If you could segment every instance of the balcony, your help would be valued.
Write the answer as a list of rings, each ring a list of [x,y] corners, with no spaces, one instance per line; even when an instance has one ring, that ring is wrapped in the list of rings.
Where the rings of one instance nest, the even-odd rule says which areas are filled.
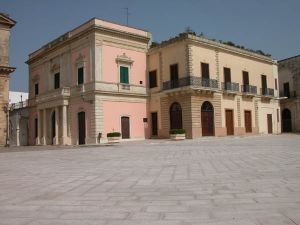
[[[285,91],[281,91],[280,93],[280,97],[294,98],[298,96],[297,95],[296,91],[288,91],[290,92]]]
[[[227,93],[234,93],[232,94],[239,92],[239,83],[229,82],[225,82],[227,83],[222,82],[222,90]]]
[[[241,85],[241,90],[243,94],[249,96],[253,96],[257,95],[257,87],[252,85]]]
[[[261,88],[261,95],[265,97],[274,97],[274,89],[268,88]]]
[[[49,91],[48,91],[45,93],[40,94],[37,96],[36,97],[36,103],[42,103],[51,101],[56,100],[66,99],[70,97],[70,88],[68,87],[64,87],[57,89]]]
[[[102,82],[92,82],[90,83],[86,83],[82,85],[75,87],[73,87],[71,91],[72,95],[76,95],[84,93],[96,92],[100,93],[121,94],[128,95],[143,96],[147,96],[147,89],[146,87],[142,85],[138,85],[122,83]]]
[[[179,79],[171,81],[167,81],[163,83],[163,90],[168,90],[183,87],[189,86],[193,86],[194,88],[213,89],[218,89],[218,81],[214,79],[210,79],[199,77],[190,76]]]

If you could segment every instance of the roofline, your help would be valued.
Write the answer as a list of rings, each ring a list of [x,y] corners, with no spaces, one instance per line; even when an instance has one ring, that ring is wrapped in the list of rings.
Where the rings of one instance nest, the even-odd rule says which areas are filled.
[[[294,56],[280,60],[278,60],[279,63],[283,61],[289,60],[295,58],[300,57],[300,53],[299,55]]]
[[[10,25],[10,28],[14,26],[15,26],[15,25],[17,22],[9,16],[10,15],[2,12],[0,12],[0,16],[1,15],[7,19],[11,21],[11,23],[6,23]]]
[[[204,37],[199,37],[199,36],[187,33],[182,33],[178,36],[170,39],[161,43],[154,47],[149,49],[149,53],[150,53],[159,49],[170,45],[174,43],[177,43],[184,40],[189,40],[195,43],[198,43],[213,47],[218,49],[222,49],[230,52],[234,52],[237,54],[243,55],[263,61],[269,62],[270,63],[277,64],[277,60],[271,57],[262,55],[254,52],[249,51],[245,49],[241,49],[234,46],[230,46]]]

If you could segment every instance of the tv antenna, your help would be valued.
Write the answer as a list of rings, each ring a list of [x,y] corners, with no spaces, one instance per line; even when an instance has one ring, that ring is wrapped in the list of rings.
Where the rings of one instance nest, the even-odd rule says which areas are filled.
[[[128,26],[129,17],[130,13],[129,12],[129,8],[127,7],[125,8],[123,9],[125,9],[126,17],[126,25]]]

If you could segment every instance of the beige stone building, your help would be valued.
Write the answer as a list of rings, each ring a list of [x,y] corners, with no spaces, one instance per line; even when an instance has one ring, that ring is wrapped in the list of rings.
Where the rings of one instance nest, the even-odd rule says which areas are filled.
[[[281,133],[279,98],[278,84],[277,62],[269,57],[227,45],[188,33],[182,33],[177,37],[164,42],[150,49],[148,53],[148,66],[150,90],[150,109],[149,116],[151,123],[152,136],[169,137],[169,129],[184,128],[186,132],[187,138],[195,138],[203,136],[215,136],[276,133]]]
[[[300,55],[296,56],[279,61],[279,81],[280,97],[287,97],[281,100],[282,127],[282,132],[300,132]]]
[[[0,12],[0,146],[9,145],[8,123],[7,124],[8,118],[8,101],[9,79],[9,74],[13,72],[15,68],[9,66],[9,47],[10,29],[17,23],[7,15]]]

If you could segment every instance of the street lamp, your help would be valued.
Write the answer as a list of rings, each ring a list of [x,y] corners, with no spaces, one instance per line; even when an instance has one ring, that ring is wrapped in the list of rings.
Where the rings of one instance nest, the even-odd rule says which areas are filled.
[[[6,104],[5,105],[3,108],[3,110],[6,115],[6,120],[7,124],[6,129],[6,140],[5,147],[9,147],[9,106],[10,105]]]

